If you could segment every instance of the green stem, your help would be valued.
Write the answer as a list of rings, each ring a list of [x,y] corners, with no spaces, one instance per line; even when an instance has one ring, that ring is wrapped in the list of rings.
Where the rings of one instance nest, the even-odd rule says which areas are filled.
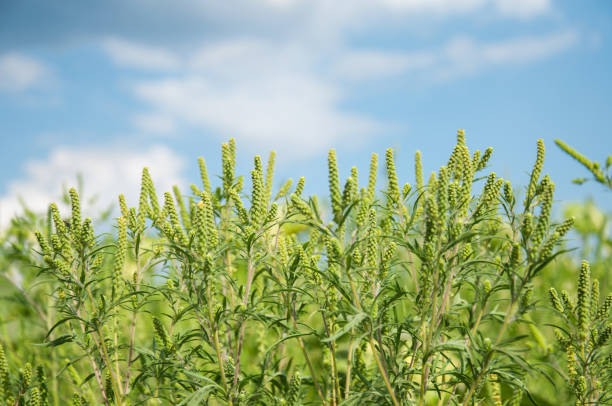
[[[351,375],[353,356],[354,348],[354,340],[352,334],[351,334],[348,351],[347,360],[347,365],[345,385],[345,400],[347,400],[349,396],[350,391]]]
[[[392,388],[384,367],[379,357],[378,357],[371,330],[370,329],[368,339],[369,337],[369,344],[374,357],[378,368],[383,378],[386,387],[392,399],[394,406],[399,406],[399,403]],[[363,311],[360,303],[356,288],[350,273],[347,273],[354,298],[356,306],[361,313]]]
[[[480,382],[484,377],[487,369],[490,362],[493,358],[493,353],[491,350],[487,355],[485,361],[481,370],[472,384],[462,404],[463,406],[467,406]],[[495,341],[495,345],[499,344],[499,343],[515,312],[518,303],[515,299],[512,303],[508,312],[500,329],[497,337]]]
[[[94,336],[94,341],[99,348],[101,352],[108,371],[110,375],[111,379],[112,386],[115,388],[114,392],[116,405],[120,406],[123,404],[121,400],[123,393],[120,383],[120,376],[115,374],[113,370],[113,365],[110,359],[109,353],[101,327],[96,320],[96,332],[99,339],[99,343]],[[95,309],[95,300],[91,291],[88,286],[87,292],[91,302]]]
[[[298,340],[311,375],[313,381],[313,385],[315,388],[324,406],[328,406],[326,400],[318,383],[315,372],[301,336],[297,336]],[[292,303],[291,308],[291,315],[294,328],[297,332],[298,327],[297,324],[297,315],[295,309],[295,303]],[[285,298],[286,303],[288,298]]]
[[[211,325],[211,329],[213,334],[213,341],[215,349],[222,382],[226,393],[228,397],[228,405],[232,406],[231,394],[229,392],[229,388],[226,376],[225,375],[224,367],[220,347],[218,336],[218,329]],[[214,319],[211,296],[210,287],[207,288],[208,304],[208,315],[211,324]]]
[[[241,320],[241,324],[239,332],[239,336],[238,341],[236,346],[235,361],[235,368],[236,368],[233,381],[233,387],[236,387],[241,368],[240,366],[242,349],[246,327],[246,321],[244,316]],[[254,265],[252,261],[252,254],[253,253],[249,252],[247,267],[247,278],[245,287],[245,291],[242,304],[246,312],[246,310],[249,300],[250,292],[255,272]]]

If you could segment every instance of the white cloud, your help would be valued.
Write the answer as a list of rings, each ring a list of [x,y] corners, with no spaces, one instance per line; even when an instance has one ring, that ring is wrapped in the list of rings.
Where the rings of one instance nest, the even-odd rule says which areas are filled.
[[[286,72],[289,68],[293,71],[303,71],[311,67],[318,52],[311,48],[300,45],[284,42],[274,42],[269,40],[254,38],[240,38],[222,41],[209,44],[195,51],[188,59],[188,64],[191,69],[212,75],[230,77],[264,74],[271,70],[275,72]]]
[[[311,75],[286,73],[281,75],[247,78],[237,81],[212,79],[195,74],[185,78],[173,78],[140,83],[135,88],[136,94],[155,108],[183,122],[211,130],[222,137],[234,136],[250,147],[265,148],[275,148],[293,156],[303,156],[317,152],[330,146],[340,139],[352,137],[358,142],[358,137],[374,131],[378,124],[362,116],[343,112],[338,107],[340,95],[335,87]]]
[[[182,184],[183,159],[165,146],[153,146],[140,150],[130,150],[116,145],[100,147],[57,147],[45,159],[33,160],[26,163],[24,176],[11,182],[5,195],[0,196],[0,226],[5,226],[13,216],[21,211],[20,197],[30,209],[40,212],[45,210],[52,201],[58,202],[64,186],[77,186],[77,174],[83,175],[84,183],[84,198],[99,197],[92,206],[84,209],[84,215],[96,216],[100,210],[107,208],[109,204],[116,202],[119,194],[124,193],[129,203],[133,205],[137,204],[140,185],[141,170],[148,165],[158,192],[169,190],[174,184]]]
[[[573,30],[560,33],[535,37],[520,37],[502,41],[486,43],[477,42],[468,38],[457,38],[449,42],[439,54],[435,74],[442,79],[446,79],[458,76],[475,73],[485,69],[497,66],[511,66],[540,60],[566,50],[576,44],[578,40],[578,36]]]
[[[13,53],[0,56],[0,91],[4,90],[11,91],[24,91],[40,84],[45,78],[47,74],[47,69],[42,63],[36,60],[17,53]]]
[[[455,15],[459,13],[464,13],[475,12],[485,10],[491,6],[503,16],[518,18],[529,18],[549,12],[552,6],[552,0],[378,0],[383,4],[389,7],[406,12],[421,13],[427,12],[432,13],[448,15]]]
[[[302,17],[299,21],[313,27],[331,27],[335,23],[336,29],[342,30],[346,25],[355,26],[355,23],[366,25],[376,20],[388,20],[390,16],[400,14],[399,17],[445,17],[450,18],[458,16],[479,13],[489,13],[490,17],[504,16],[505,17],[523,19],[546,14],[552,10],[552,0],[338,0],[334,1],[324,0],[266,0],[255,2],[247,0],[241,2],[240,9],[248,10],[249,14],[255,14],[260,18],[266,15],[273,19],[280,15],[289,16],[299,13]],[[226,6],[211,6],[205,3],[204,10],[211,14],[226,18],[230,15],[240,21],[240,15],[229,14]]]
[[[114,62],[121,66],[131,67],[154,70],[165,70],[177,68],[179,65],[179,60],[170,52],[162,48],[144,45],[116,38],[110,38],[103,41],[103,48]]]
[[[279,16],[273,12],[282,12],[283,16],[300,14],[298,27],[323,30],[328,33],[332,31],[341,31],[349,27],[370,27],[374,24],[383,25],[392,22],[405,21],[413,18],[435,20],[441,18],[450,18],[473,15],[483,15],[488,19],[500,17],[523,20],[548,14],[553,8],[553,0],[338,0],[334,1],[322,0],[266,0],[260,3],[247,1],[246,4],[257,4],[256,8],[263,9],[259,12],[269,13],[272,18]]]
[[[236,4],[187,2],[177,6],[179,12],[191,11],[194,20],[208,18],[212,26],[225,28],[208,36],[205,45],[199,48],[191,42],[176,48],[144,45],[117,37],[104,41],[104,49],[117,65],[159,70],[157,76],[133,82],[129,90],[149,108],[131,116],[135,127],[151,135],[175,133],[184,125],[201,129],[223,139],[229,136],[240,138],[243,144],[260,148],[282,148],[295,156],[316,153],[341,141],[355,142],[382,129],[384,125],[362,113],[354,113],[344,107],[354,90],[355,82],[414,74],[414,80],[438,80],[470,74],[496,66],[537,60],[571,46],[571,36],[522,38],[494,43],[481,43],[468,38],[453,39],[432,49],[414,50],[355,49],[349,40],[357,33],[364,34],[393,24],[398,27],[413,21],[443,24],[440,19],[458,16],[528,18],[547,13],[552,7],[551,0],[352,0],[262,0],[258,2],[237,0],[242,12],[236,13]]]
[[[482,59],[487,63],[498,64],[512,62],[527,62],[539,59],[545,58],[556,53],[563,51],[577,43],[578,35],[572,31],[568,31],[556,34],[538,37],[526,37],[514,39],[484,46],[481,51]]]
[[[328,148],[341,140],[354,142],[383,128],[382,124],[361,114],[351,113],[342,109],[343,102],[347,99],[350,88],[347,82],[377,79],[410,74],[417,80],[439,81],[477,73],[487,69],[530,62],[558,53],[574,45],[578,39],[576,32],[569,31],[540,37],[519,37],[493,42],[479,42],[466,37],[454,38],[436,49],[411,52],[368,50],[354,50],[341,46],[336,53],[326,54],[302,44],[281,44],[260,39],[239,39],[213,43],[184,58],[182,73],[138,82],[131,88],[135,95],[150,106],[152,114],[134,118],[139,127],[150,132],[172,131],[182,123],[202,128],[224,138],[231,136],[239,138],[247,145],[259,148],[284,148],[286,154],[305,156]]]
[[[428,68],[434,64],[436,57],[431,52],[411,53],[388,52],[368,50],[366,51],[351,51],[339,57],[332,69],[334,74],[341,78],[355,80],[373,79],[381,77],[385,77],[403,74],[409,71]]]
[[[493,42],[480,42],[468,37],[454,37],[438,49],[412,52],[351,51],[338,57],[333,68],[339,78],[355,80],[377,79],[410,73],[418,74],[420,78],[442,80],[473,74],[499,66],[511,66],[540,60],[571,48],[579,41],[579,35],[574,30],[537,37],[519,37]]]
[[[495,4],[497,8],[502,14],[513,17],[524,18],[530,18],[535,16],[544,14],[550,11],[552,7],[552,0],[495,0]]]
[[[379,0],[380,3],[391,8],[408,12],[434,12],[438,13],[451,14],[459,12],[473,11],[487,4],[488,0]]]
[[[134,123],[137,128],[147,133],[166,134],[176,131],[176,123],[174,119],[163,113],[148,113],[146,114],[136,114],[133,118]]]
[[[209,130],[222,138],[230,136],[238,138],[250,147],[279,149],[292,156],[308,155],[333,145],[337,140],[352,136],[356,142],[359,137],[372,132],[380,127],[377,123],[361,115],[345,112],[340,107],[345,93],[334,81],[317,71],[317,53],[313,49],[252,39],[236,39],[212,44],[197,51],[185,61],[186,68],[182,75],[170,75],[164,78],[141,81],[132,87],[136,96],[150,105],[153,111],[160,112],[174,122],[185,123]]]

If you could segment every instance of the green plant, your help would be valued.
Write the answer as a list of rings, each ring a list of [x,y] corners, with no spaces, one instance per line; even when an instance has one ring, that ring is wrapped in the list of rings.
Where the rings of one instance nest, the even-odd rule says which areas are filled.
[[[36,367],[35,376],[32,376],[33,372],[31,363],[26,363],[23,369],[19,370],[17,374],[12,374],[7,361],[3,346],[0,344],[0,402],[9,405],[21,405],[26,404],[29,406],[46,406],[49,404],[48,399],[48,393],[47,380],[42,366]]]
[[[221,186],[212,186],[204,159],[200,159],[201,186],[192,185],[188,196],[175,187],[159,200],[149,171],[144,168],[138,206],[129,208],[123,195],[119,197],[120,212],[113,235],[95,235],[93,220],[82,218],[79,194],[70,188],[71,215],[63,218],[56,204],[51,204],[46,229],[36,233],[38,255],[26,255],[27,263],[39,266],[35,280],[47,282],[23,293],[35,305],[42,296],[53,303],[30,318],[44,320],[45,335],[33,356],[53,375],[52,404],[137,404],[284,405],[321,404],[327,406],[359,404],[424,405],[518,404],[542,389],[530,384],[530,377],[545,377],[556,383],[554,354],[534,319],[542,316],[536,292],[541,290],[540,276],[565,250],[562,243],[574,220],[570,218],[557,224],[551,218],[554,184],[548,175],[543,176],[544,144],[538,140],[536,161],[521,204],[510,183],[485,170],[493,149],[470,152],[461,129],[447,164],[424,180],[420,152],[415,155],[415,186],[398,182],[393,150],[385,151],[385,186],[377,188],[378,156],[373,153],[366,183],[362,188],[356,166],[341,185],[335,151],[329,152],[329,206],[303,194],[305,178],[300,178],[293,190],[289,180],[273,193],[275,155],[271,152],[266,168],[256,155],[250,175],[250,190],[244,190],[244,178],[235,173],[235,142],[223,143]],[[15,362],[23,362],[23,353],[13,350]]]
[[[570,146],[556,138],[555,142],[562,150],[575,159],[587,169],[593,176],[596,181],[612,189],[612,178],[609,172],[609,170],[612,165],[612,155],[609,155],[606,160],[605,169],[605,173],[601,164],[591,160]],[[578,178],[573,181],[579,184],[583,183],[588,179],[584,178]]]
[[[565,378],[571,391],[576,396],[576,405],[605,404],[609,403],[612,395],[612,356],[609,344],[612,328],[610,321],[610,309],[612,305],[612,294],[608,295],[601,304],[599,296],[599,283],[597,279],[591,282],[589,262],[583,261],[578,281],[577,300],[572,300],[564,289],[559,296],[554,288],[550,288],[550,299],[553,307],[561,317],[561,322],[555,331],[558,343],[562,350],[567,356]]]

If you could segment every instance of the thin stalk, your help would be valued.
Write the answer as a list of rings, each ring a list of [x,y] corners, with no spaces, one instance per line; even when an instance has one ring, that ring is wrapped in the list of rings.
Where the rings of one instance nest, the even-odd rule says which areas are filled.
[[[210,325],[213,336],[213,341],[218,362],[218,366],[220,371],[221,378],[225,391],[228,396],[228,405],[232,406],[232,401],[227,380],[224,369],[223,361],[221,353],[218,335],[218,329]],[[208,304],[207,308],[208,308],[209,323],[211,323],[214,319],[211,296],[210,287],[207,287]]]
[[[224,296],[229,296],[230,307],[234,310],[235,306],[234,291],[231,284],[227,287],[225,279],[222,279],[221,283]],[[230,224],[229,220],[231,212],[231,201],[228,200],[227,205],[226,203],[224,212],[225,234],[225,240],[228,241],[229,240],[230,232],[228,225]],[[225,258],[224,258],[226,269],[226,273],[227,277],[230,277],[232,273],[232,260],[231,253],[228,248],[225,253]],[[234,352],[233,348],[232,333],[230,324],[228,323],[226,332],[227,338],[228,346],[230,353]]]
[[[352,363],[354,347],[354,340],[352,334],[349,341],[349,345],[347,359],[347,365],[345,385],[345,400],[347,400],[349,396],[350,390],[351,377],[352,367]]]
[[[371,333],[369,339],[369,343],[373,354],[384,381],[388,391],[391,396],[394,405],[399,406],[399,403],[391,386],[385,370],[377,354],[374,342]]]
[[[408,256],[408,260],[410,261],[411,265],[411,273],[415,287],[415,292],[418,296],[419,290],[419,285],[418,281],[416,268],[414,262],[412,258],[412,254],[409,250],[407,254]]]
[[[485,301],[478,314],[475,322],[473,326],[470,331],[470,335],[466,336],[465,341],[466,348],[470,342],[470,336],[473,336],[477,330],[484,314],[486,307],[487,302]],[[455,393],[457,388],[457,384],[454,384],[445,404],[447,406],[449,406],[452,399]],[[473,304],[476,306],[476,303]]]
[[[241,355],[245,331],[246,327],[246,323],[243,316],[241,323],[238,340],[236,348],[235,359],[236,370],[234,376],[233,383],[233,387],[236,387],[241,368],[240,365]],[[246,310],[248,304],[251,287],[253,281],[255,270],[254,265],[252,259],[252,254],[249,250],[247,268],[247,278],[245,287],[245,291],[242,304]]]
[[[223,359],[219,341],[218,330],[211,325],[211,320],[214,320],[214,316],[212,306],[212,292],[208,286],[206,292],[207,304],[206,308],[209,319],[208,321],[203,320],[198,311],[194,312],[200,327],[208,336],[213,336],[213,343],[216,354],[221,379],[224,386],[224,390],[228,396],[228,406],[232,406],[231,396],[229,393],[229,388],[223,364]],[[198,304],[198,308],[202,308],[203,304],[200,295],[197,296]],[[193,292],[197,292],[193,279],[191,279],[191,288]],[[185,290],[189,295],[187,285],[183,284]]]
[[[52,382],[53,388],[52,399],[52,403],[57,406],[59,401],[58,397],[59,395],[59,380],[55,378]],[[47,321],[47,331],[51,330],[51,319],[53,319],[55,315],[54,312],[54,307],[52,306],[51,295],[48,296],[47,306],[51,314]],[[57,376],[57,354],[54,350],[51,354],[52,359],[51,360],[51,368],[52,376],[55,377]]]
[[[322,402],[323,406],[327,406],[327,402],[316,377],[315,371],[301,336],[298,336],[297,339],[301,349],[311,376],[315,389]],[[288,295],[282,292],[282,296],[287,307],[291,309],[290,313],[293,326],[296,331],[298,330],[297,319],[297,314],[295,308],[295,296],[291,296],[291,303],[289,303]],[[279,227],[275,236],[274,249],[276,251],[278,244],[278,239],[280,232],[280,227]],[[273,276],[280,285],[281,282],[277,274],[273,273]]]
[[[478,375],[470,387],[467,395],[462,404],[463,406],[467,406],[480,382],[483,378],[486,370],[490,362],[493,357],[493,353],[489,352],[486,358],[482,368]],[[510,321],[514,314],[517,304],[516,300],[512,302],[512,303],[508,312],[500,329],[497,337],[495,341],[495,346],[499,343],[505,331],[508,326]]]
[[[115,352],[115,370],[118,381],[121,382],[119,364],[119,353],[117,349],[119,348],[118,345],[118,336],[117,332],[118,328],[117,313],[113,319],[114,340]]]
[[[100,325],[96,321],[96,332],[100,341],[99,342],[95,335],[91,335],[98,350],[104,359],[104,361],[110,374],[112,385],[118,390],[114,390],[115,400],[116,405],[122,405],[121,400],[121,387],[119,382],[117,381],[118,377],[115,377],[112,368],[112,364],[109,357],[104,338]],[[86,264],[83,250],[80,250],[80,256],[81,272],[87,274],[89,270]],[[96,306],[96,302],[88,285],[85,291],[90,301],[90,304],[95,313]],[[84,288],[79,279],[75,279],[81,288]],[[83,324],[82,328],[84,333],[86,331]],[[100,386],[102,383],[100,375]],[[108,399],[106,399],[107,403]]]
[[[113,367],[106,344],[103,332],[100,325],[96,323],[96,332],[98,335],[100,341],[96,340],[96,337],[92,335],[92,337],[101,352],[105,362],[111,378],[112,384],[115,388],[115,401],[117,405],[122,405],[121,398],[123,395],[123,391],[120,382],[120,376],[114,374]],[[87,291],[88,295],[93,306],[95,306],[95,300],[88,286]]]
[[[126,369],[125,381],[124,386],[124,393],[129,395],[130,391],[129,383],[130,385],[131,370],[133,361],[132,357],[134,352],[137,317],[137,312],[135,308],[132,315],[130,330],[130,337],[128,353],[128,363]],[[140,250],[135,248],[136,265],[136,269],[135,290],[138,291],[140,286],[140,279],[142,270],[140,254]],[[140,234],[137,238],[136,246],[139,246],[140,240]],[[145,269],[149,264],[150,260],[144,265]]]
[[[423,347],[423,354],[426,354],[422,361],[421,374],[421,384],[419,394],[419,405],[423,405],[425,402],[425,397],[427,390],[427,384],[429,377],[430,368],[429,361],[431,355],[428,354],[431,346],[434,331],[437,325],[438,284],[439,282],[440,269],[436,265],[433,277],[433,287],[431,295],[431,317],[429,322],[429,326],[426,330],[425,341]],[[436,256],[434,264],[440,262]],[[440,308],[444,307],[444,303],[440,303]],[[437,244],[438,250],[440,244],[438,240]]]
[[[334,343],[330,341],[329,346],[331,355],[332,379],[332,405],[336,405],[338,400],[341,398],[340,392],[339,381],[337,366],[335,348]],[[330,322],[328,325],[327,319],[323,315],[322,319],[327,336],[330,337],[334,334],[332,330],[333,326]]]
[[[369,344],[377,365],[385,383],[385,385],[392,399],[394,406],[399,406],[399,403],[392,388],[386,372],[384,367],[379,358],[377,352],[372,335],[371,329],[369,332]],[[355,303],[359,311],[363,311],[360,303],[356,288],[350,273],[348,273],[349,280],[352,291],[354,297]]]
[[[315,388],[324,406],[328,405],[317,380],[316,375],[309,356],[304,344],[302,337],[298,336],[297,338],[308,367],[313,381],[313,385]],[[298,330],[297,321],[297,317],[295,309],[295,302],[293,302],[291,306],[291,316],[294,328],[294,329]]]
[[[101,395],[106,406],[110,406],[110,403],[107,397],[103,381],[102,382],[101,372],[96,363],[92,354],[88,352],[87,355],[93,370]],[[75,302],[75,312],[79,319],[79,324],[81,328],[83,334],[86,335],[87,330],[83,321],[80,311]]]

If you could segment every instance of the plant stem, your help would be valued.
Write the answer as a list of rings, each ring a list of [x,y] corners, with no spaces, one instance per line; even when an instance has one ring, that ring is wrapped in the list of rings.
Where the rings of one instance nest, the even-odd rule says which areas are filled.
[[[298,335],[297,339],[301,348],[312,378],[314,386],[324,406],[328,406],[326,400],[318,383],[315,372],[310,359],[306,350],[302,337]],[[292,303],[291,308],[292,309],[291,314],[292,321],[293,323],[294,329],[298,330],[297,321],[297,317],[295,309],[295,303]]]
[[[349,396],[350,390],[351,377],[352,367],[352,363],[354,348],[354,340],[352,334],[350,338],[347,359],[347,365],[345,385],[345,400],[347,400]]]
[[[240,362],[243,343],[246,326],[246,321],[244,317],[241,320],[239,336],[236,349],[235,358],[235,366],[236,370],[234,376],[233,383],[233,387],[236,387],[241,368]],[[249,250],[248,256],[247,271],[247,278],[245,287],[245,291],[242,303],[246,312],[247,307],[249,300],[250,291],[255,271],[254,265],[252,259],[252,254]]]
[[[130,336],[128,354],[124,388],[124,394],[130,394],[130,386],[131,371],[133,360],[133,356],[135,341],[137,309],[133,308],[130,330]],[[139,288],[141,272],[141,268],[140,249],[139,250],[141,235],[137,235],[136,238],[135,248],[136,266],[135,291],[138,292]]]
[[[467,395],[462,404],[463,406],[467,406],[480,382],[484,376],[489,364],[493,357],[493,353],[491,350],[487,355],[485,361],[481,370],[474,381],[470,387]],[[500,341],[511,319],[514,315],[518,302],[514,299],[500,329],[497,337],[495,341],[495,345],[499,344]]]
[[[222,355],[221,353],[218,335],[218,329],[211,325],[213,320],[214,320],[214,316],[212,306],[212,299],[211,294],[210,287],[207,287],[208,305],[208,312],[210,327],[213,337],[213,341],[218,362],[218,366],[220,371],[221,379],[226,393],[228,397],[228,405],[232,406],[232,394],[230,393],[228,383],[225,374]]]
[[[377,365],[385,383],[385,385],[392,399],[394,406],[399,406],[399,403],[392,388],[384,367],[379,358],[377,352],[374,342],[372,334],[371,329],[369,329],[369,344]],[[350,273],[347,272],[349,279],[350,284],[354,298],[355,304],[359,311],[363,312],[359,299],[359,297],[354,283]]]

